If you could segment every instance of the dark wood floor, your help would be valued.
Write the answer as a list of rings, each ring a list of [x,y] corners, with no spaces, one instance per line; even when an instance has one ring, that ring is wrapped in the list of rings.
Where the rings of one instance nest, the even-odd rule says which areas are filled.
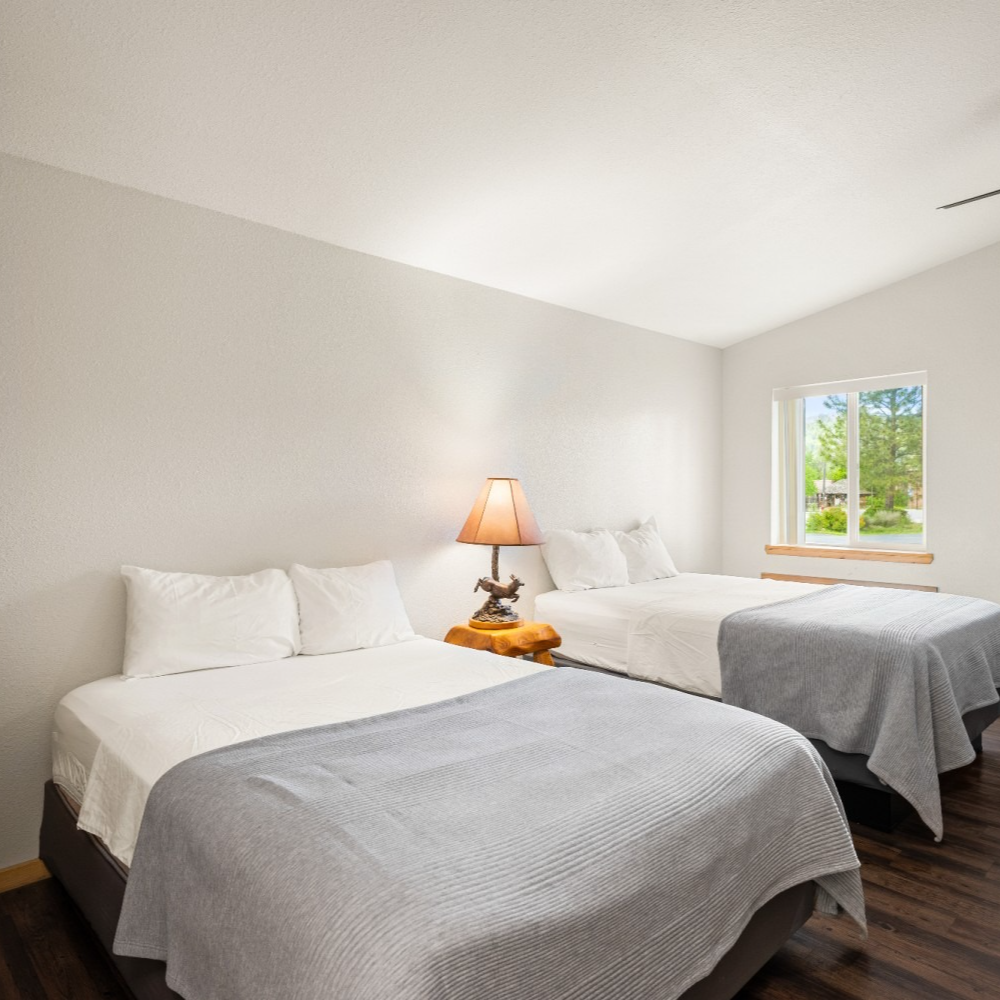
[[[0,1000],[130,1000],[130,995],[119,983],[100,946],[92,936],[59,884],[51,879],[0,894]]]
[[[1000,721],[984,734],[984,751],[976,764],[942,777],[945,838],[939,845],[915,816],[907,820],[890,835],[855,826],[854,842],[862,863],[869,931],[868,940],[861,940],[849,920],[815,915],[739,995],[740,1000],[951,1000],[998,1000],[1000,996]]]
[[[1000,997],[1000,726],[998,722],[985,736],[981,761],[945,778],[945,841],[939,845],[914,817],[890,835],[855,828],[855,842],[862,861],[868,911],[869,937],[863,941],[848,919],[815,916],[738,996],[742,1000],[996,1000]],[[60,887],[50,880],[0,895],[0,1000],[129,1000]]]

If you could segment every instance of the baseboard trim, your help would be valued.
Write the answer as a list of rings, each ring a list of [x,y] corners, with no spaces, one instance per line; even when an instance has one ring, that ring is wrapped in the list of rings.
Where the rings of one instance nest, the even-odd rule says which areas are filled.
[[[43,862],[38,858],[0,870],[0,893],[16,889],[51,877],[50,873]]]
[[[856,586],[896,589],[904,589],[927,592],[938,592],[939,587],[935,586],[858,580],[796,575],[762,572],[760,578],[772,580],[826,585],[845,584]]]

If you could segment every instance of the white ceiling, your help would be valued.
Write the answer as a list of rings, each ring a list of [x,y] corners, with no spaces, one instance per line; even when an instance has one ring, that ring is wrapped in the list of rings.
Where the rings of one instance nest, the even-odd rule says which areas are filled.
[[[0,149],[18,155],[384,257],[685,338],[723,346],[1000,240],[1000,197],[944,212],[934,206],[1000,187],[1000,4],[995,0],[428,0],[419,3],[360,0],[173,0],[167,2],[5,0],[0,13]]]

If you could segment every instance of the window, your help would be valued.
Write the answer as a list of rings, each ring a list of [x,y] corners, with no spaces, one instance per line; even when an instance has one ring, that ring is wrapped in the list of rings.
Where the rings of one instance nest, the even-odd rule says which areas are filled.
[[[925,464],[927,373],[918,373],[774,390],[772,538],[775,544],[924,551],[928,545],[925,511]]]

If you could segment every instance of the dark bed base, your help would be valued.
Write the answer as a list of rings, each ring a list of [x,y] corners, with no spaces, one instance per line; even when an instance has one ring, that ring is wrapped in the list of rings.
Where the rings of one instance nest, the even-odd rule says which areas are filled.
[[[62,884],[91,927],[125,983],[137,1000],[184,1000],[165,984],[165,964],[156,961],[123,957],[112,954],[111,948],[124,894],[127,877],[123,868],[94,837],[77,829],[75,812],[51,780],[45,784],[43,818],[40,839],[40,856],[50,871]],[[689,988],[678,1000],[731,1000],[740,989],[809,918],[814,906],[814,885],[810,882],[795,886],[779,894],[757,911],[741,936],[709,976]]]
[[[861,754],[849,754],[834,750],[821,740],[810,739],[823,758],[835,780],[846,814],[851,821],[884,832],[890,832],[901,822],[915,812],[910,803],[891,788],[883,784],[867,768],[868,756]],[[963,718],[968,734],[977,754],[982,751],[982,732],[1000,716],[1000,702],[966,714]],[[630,679],[625,675],[572,660],[553,651],[552,655],[556,665],[596,671]]]
[[[112,945],[125,890],[126,876],[124,869],[95,837],[77,829],[75,813],[52,781],[45,784],[43,817],[40,835],[40,858],[63,886],[97,937],[125,984],[138,1000],[182,1000],[181,996],[166,985],[163,962],[113,955]]]

